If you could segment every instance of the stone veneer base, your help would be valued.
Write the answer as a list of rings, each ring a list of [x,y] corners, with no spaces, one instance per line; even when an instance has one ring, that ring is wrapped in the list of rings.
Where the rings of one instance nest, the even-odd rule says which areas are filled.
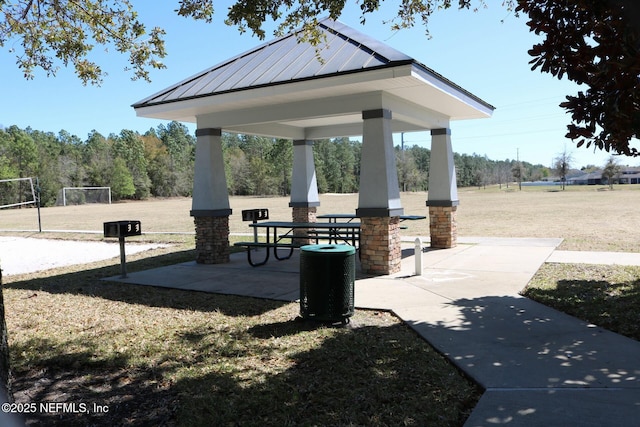
[[[365,274],[385,275],[399,272],[401,268],[401,245],[399,221],[399,217],[396,216],[392,217],[361,217],[360,240],[360,259],[362,270]]]
[[[430,246],[434,248],[446,249],[455,247],[457,244],[457,229],[456,216],[457,206],[429,206],[430,232]]]
[[[314,205],[310,207],[292,207],[292,218],[293,222],[304,223],[314,223],[318,221],[316,215],[317,209]],[[293,239],[293,242],[302,245],[311,244],[315,243],[315,240],[309,239],[307,232],[314,229],[294,229],[294,236],[300,236],[302,237]]]
[[[196,250],[196,262],[202,264],[220,264],[230,262],[229,229],[229,216],[196,216],[194,218],[196,238],[195,236]]]

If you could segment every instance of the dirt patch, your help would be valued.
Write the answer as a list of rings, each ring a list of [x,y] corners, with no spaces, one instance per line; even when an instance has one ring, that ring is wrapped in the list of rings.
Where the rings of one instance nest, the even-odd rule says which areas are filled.
[[[0,236],[0,265],[5,276],[29,273],[60,267],[79,264],[84,264],[109,259],[120,256],[120,248],[118,243],[98,242],[85,242],[32,238]],[[130,244],[125,244],[125,253],[130,255],[164,246],[157,244]]]

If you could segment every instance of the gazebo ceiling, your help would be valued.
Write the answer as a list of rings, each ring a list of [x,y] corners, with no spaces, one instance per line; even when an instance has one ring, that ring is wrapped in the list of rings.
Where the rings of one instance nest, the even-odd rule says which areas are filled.
[[[494,107],[408,56],[339,22],[325,19],[318,24],[327,38],[319,54],[323,61],[318,60],[316,49],[309,44],[299,43],[294,33],[267,43],[206,70],[138,102],[133,105],[137,116],[197,123],[199,128],[220,128],[224,131],[296,139],[316,139],[362,135],[362,111],[383,108],[392,110],[392,132],[419,131],[450,126],[448,121],[491,117]]]

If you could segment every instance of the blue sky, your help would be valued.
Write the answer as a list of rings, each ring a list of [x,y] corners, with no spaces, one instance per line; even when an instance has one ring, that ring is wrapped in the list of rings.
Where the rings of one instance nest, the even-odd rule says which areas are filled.
[[[589,164],[604,165],[609,153],[576,147],[574,143],[564,137],[569,117],[558,105],[567,94],[575,94],[579,89],[576,85],[530,69],[527,51],[539,38],[528,31],[524,17],[516,17],[494,1],[489,8],[475,12],[452,9],[435,13],[430,22],[431,39],[426,38],[422,26],[394,33],[383,21],[393,17],[395,9],[388,0],[388,5],[368,18],[364,26],[360,25],[359,6],[349,1],[341,21],[413,57],[496,107],[495,115],[489,119],[451,122],[454,152],[484,155],[493,160],[515,159],[518,154],[521,160],[550,166],[555,158],[566,149],[572,156],[575,168]],[[165,27],[168,56],[163,60],[168,69],[151,72],[152,83],[130,80],[130,74],[123,72],[127,58],[114,52],[107,53],[96,49],[96,58],[109,74],[101,87],[83,86],[70,69],[61,68],[56,77],[48,77],[42,72],[37,72],[34,80],[25,80],[8,50],[10,43],[0,53],[0,75],[2,98],[0,105],[0,125],[7,127],[13,125],[57,133],[64,129],[84,140],[92,129],[106,135],[128,128],[142,133],[164,122],[137,117],[130,105],[195,73],[261,44],[260,40],[223,23],[229,1],[216,2],[216,13],[212,25],[178,17],[174,12],[177,2],[164,0],[156,2],[134,1],[142,20],[149,26]],[[430,138],[427,133],[404,134],[405,144],[430,147]],[[640,161],[624,157],[619,159],[622,164],[639,165]]]

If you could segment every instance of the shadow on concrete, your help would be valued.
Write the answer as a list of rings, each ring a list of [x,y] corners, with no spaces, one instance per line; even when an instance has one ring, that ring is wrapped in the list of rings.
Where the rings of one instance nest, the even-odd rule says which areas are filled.
[[[409,323],[426,339],[486,388],[530,387],[541,388],[557,387],[577,388],[617,388],[621,387],[640,388],[640,368],[637,363],[640,358],[640,343],[560,312],[528,299],[510,296],[467,299],[459,299],[443,305],[443,320],[432,323]]]
[[[467,424],[471,426],[507,423],[511,425],[566,425],[595,426],[606,425],[629,426],[637,424],[637,410],[640,406],[640,343],[570,316],[528,299],[511,296],[488,297],[454,300],[440,307],[442,320],[431,323],[404,320],[438,350],[479,383],[486,391]]]
[[[223,298],[216,294],[187,292],[183,290],[149,286],[141,286],[119,282],[109,282],[101,279],[112,276],[119,277],[120,265],[109,266],[90,268],[78,271],[51,275],[51,271],[47,272],[48,276],[39,278],[37,274],[29,275],[27,279],[22,279],[23,276],[10,276],[5,279],[4,288],[30,290],[36,293],[40,291],[56,294],[84,295],[135,304],[139,304],[154,307],[165,307],[177,309],[187,309],[208,312],[219,311],[232,316],[251,316],[275,309],[287,303],[283,301],[262,301],[255,298],[242,298],[244,299]],[[191,250],[144,258],[143,260],[127,262],[127,272],[131,275],[153,269],[171,266],[193,259],[195,253]]]

